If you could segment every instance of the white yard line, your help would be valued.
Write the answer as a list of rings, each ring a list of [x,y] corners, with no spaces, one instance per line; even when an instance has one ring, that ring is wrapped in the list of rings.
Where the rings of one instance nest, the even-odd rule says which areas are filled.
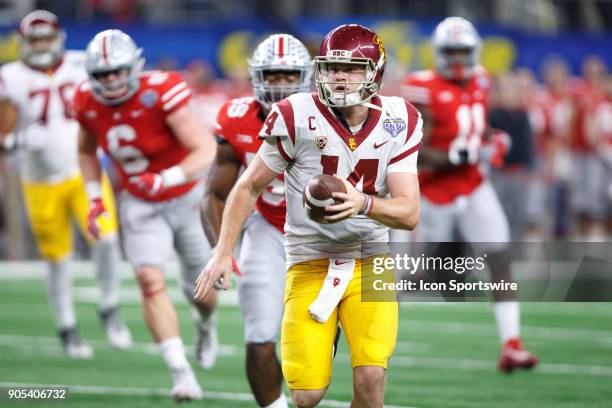
[[[462,334],[470,336],[484,336],[488,335],[497,336],[494,323],[474,323],[454,321],[413,320],[404,318],[400,320],[400,331],[407,333],[414,331],[420,332],[424,330],[428,332],[455,334]],[[612,330],[600,330],[573,328],[560,328],[546,327],[522,326],[522,331],[525,337],[530,337],[547,340],[582,340],[589,339],[598,340],[602,338],[612,338]]]
[[[454,369],[494,371],[496,368],[496,362],[485,360],[466,359],[406,356],[393,356],[390,361],[390,366],[411,367],[426,367],[431,368]],[[536,366],[535,371],[550,374],[561,374],[582,375],[603,376],[612,377],[612,366],[581,365],[575,364],[551,363],[541,363]]]
[[[14,335],[0,334],[0,346],[16,348],[26,348],[28,349],[39,348],[51,355],[55,355],[55,350],[59,351],[58,355],[63,353],[59,339],[55,337]],[[146,342],[133,342],[132,348],[126,351],[131,352],[156,355],[160,353],[157,344]],[[241,353],[241,347],[228,344],[219,344],[219,356],[234,356]],[[106,340],[92,339],[84,339],[95,349],[111,349]],[[186,353],[191,356],[193,349],[193,345],[185,345]],[[124,351],[116,351],[120,353]]]
[[[170,393],[170,389],[158,388],[124,387],[100,386],[92,386],[59,384],[18,383],[7,381],[0,381],[0,387],[69,387],[69,393],[92,395],[112,395],[135,396],[155,396],[168,397]],[[235,401],[253,401],[253,395],[246,393],[233,392],[213,391],[204,390],[204,399]],[[349,402],[325,399],[318,405],[322,407],[339,408],[351,407]],[[385,405],[386,408],[416,408],[408,406]]]
[[[390,365],[402,367],[417,367],[474,370],[494,371],[496,367],[496,361],[469,359],[406,355],[400,350],[391,359]],[[54,337],[23,336],[11,335],[0,335],[0,346],[22,349],[39,350],[49,355],[61,355],[62,350],[58,340]],[[604,376],[612,376],[612,366],[587,365],[558,363],[539,363],[535,371],[546,373],[559,374]],[[123,352],[129,352],[151,354],[158,355],[158,350],[155,344],[143,342],[135,342],[132,348]],[[220,346],[220,356],[235,356],[242,352],[239,346],[225,344]],[[104,340],[88,340],[94,348],[101,349],[109,347]],[[339,362],[348,364],[351,360],[348,353],[341,352],[335,357]],[[189,355],[193,347],[187,344],[186,348]],[[410,342],[405,345],[410,347]]]

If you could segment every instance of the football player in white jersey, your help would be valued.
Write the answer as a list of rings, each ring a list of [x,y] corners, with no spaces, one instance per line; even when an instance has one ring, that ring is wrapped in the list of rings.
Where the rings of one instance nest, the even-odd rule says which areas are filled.
[[[275,351],[283,310],[283,298],[285,278],[284,231],[286,207],[283,177],[279,176],[270,184],[259,198],[256,206],[257,211],[252,214],[243,232],[238,263],[242,275],[239,280],[238,293],[240,308],[244,318],[246,351],[246,369],[248,380],[258,405],[264,407],[287,408],[287,401],[282,392],[282,371]],[[238,179],[240,169],[249,165],[263,142],[258,136],[264,121],[273,104],[296,92],[307,92],[311,89],[312,71],[312,60],[306,47],[296,38],[287,34],[274,34],[265,39],[255,49],[252,57],[248,62],[255,97],[234,99],[225,103],[217,115],[215,129],[218,143],[217,154],[208,178],[208,191],[203,209],[205,228],[212,246],[216,244],[225,200]]]
[[[378,96],[386,61],[385,49],[381,40],[370,28],[352,24],[337,27],[327,34],[315,59],[315,77],[318,93],[297,93],[274,105],[259,135],[265,142],[230,194],[223,216],[221,231],[215,254],[198,278],[195,297],[205,296],[215,283],[226,289],[230,284],[231,258],[238,236],[260,193],[279,174],[284,173],[287,208],[287,217],[285,226],[287,266],[284,313],[281,331],[281,354],[283,373],[290,389],[293,400],[298,407],[313,407],[322,399],[330,381],[332,355],[321,350],[331,350],[339,320],[349,344],[353,369],[353,406],[383,406],[387,362],[394,350],[397,333],[398,306],[395,300],[362,302],[362,276],[367,284],[374,257],[388,253],[388,228],[413,229],[417,223],[419,211],[419,191],[416,171],[417,153],[422,133],[422,121],[417,110],[401,98]],[[347,193],[333,193],[342,203],[326,206],[325,223],[317,223],[306,217],[302,199],[303,191],[310,179],[321,174],[337,175],[346,187]],[[330,289],[335,294],[332,301],[323,301]]]
[[[87,232],[88,200],[77,162],[77,122],[71,118],[69,103],[78,84],[86,78],[83,53],[75,51],[64,51],[64,32],[60,28],[57,17],[48,11],[36,10],[24,17],[19,26],[21,59],[7,64],[0,69],[0,117],[4,118],[0,126],[0,140],[14,133],[20,156],[20,177],[29,218],[39,251],[48,264],[47,286],[63,346],[68,356],[75,358],[92,358],[92,348],[81,339],[77,330],[68,262],[72,248],[72,220],[76,221],[81,231],[91,245],[101,292],[100,301],[100,315],[111,346],[123,349],[131,346],[131,334],[118,315],[119,266],[120,254],[118,244],[114,201],[110,185],[106,179],[103,199],[109,215],[103,222],[101,238],[95,241]]]

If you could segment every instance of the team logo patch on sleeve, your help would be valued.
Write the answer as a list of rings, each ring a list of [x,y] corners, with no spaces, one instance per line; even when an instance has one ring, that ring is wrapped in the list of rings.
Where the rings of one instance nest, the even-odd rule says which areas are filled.
[[[399,134],[406,129],[406,124],[404,120],[400,118],[388,118],[383,121],[383,126],[385,131],[391,134],[392,137],[396,137]]]
[[[140,101],[145,107],[150,108],[154,106],[157,101],[159,97],[158,93],[156,91],[152,90],[146,90],[146,91],[142,93],[140,97]]]

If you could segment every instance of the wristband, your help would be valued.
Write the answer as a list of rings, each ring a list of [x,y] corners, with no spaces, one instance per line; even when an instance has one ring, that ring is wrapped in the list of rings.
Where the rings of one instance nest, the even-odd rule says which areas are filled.
[[[94,201],[92,200],[98,199],[102,197],[102,190],[101,183],[97,181],[90,181],[85,183],[85,188],[89,201]]]
[[[174,166],[162,171],[160,174],[162,178],[163,186],[166,187],[172,187],[183,184],[187,181],[186,175],[182,169],[178,164]]]
[[[364,193],[365,199],[364,205],[358,214],[361,215],[367,215],[371,212],[373,205],[373,200],[372,196]]]

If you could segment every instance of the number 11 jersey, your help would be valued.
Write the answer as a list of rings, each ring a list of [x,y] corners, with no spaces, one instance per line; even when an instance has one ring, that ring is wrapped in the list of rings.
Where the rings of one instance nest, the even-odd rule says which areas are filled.
[[[301,262],[338,255],[358,258],[379,254],[381,245],[388,242],[388,228],[365,216],[358,216],[332,224],[319,224],[307,218],[303,207],[302,192],[311,178],[323,174],[337,175],[350,181],[359,191],[383,197],[388,195],[387,174],[395,172],[416,173],[417,154],[422,135],[422,121],[419,113],[412,105],[397,97],[373,97],[367,118],[360,129],[347,129],[333,111],[320,101],[317,94],[298,93],[274,105],[258,136],[266,141],[258,153],[266,165],[273,171],[285,174],[285,191],[287,203],[287,221],[285,225],[287,262],[289,266]]]
[[[431,117],[431,126],[429,139],[425,144],[447,153],[451,147],[465,148],[469,145],[479,146],[488,126],[488,98],[491,87],[491,80],[484,67],[478,66],[473,76],[463,88],[439,75],[434,70],[420,71],[411,74],[407,77],[403,87],[404,94],[407,100],[416,105],[426,107]],[[477,163],[452,167],[450,170],[432,171],[421,170],[419,174],[421,193],[430,201],[437,204],[448,204],[459,196],[468,195],[480,185],[484,178]]]

